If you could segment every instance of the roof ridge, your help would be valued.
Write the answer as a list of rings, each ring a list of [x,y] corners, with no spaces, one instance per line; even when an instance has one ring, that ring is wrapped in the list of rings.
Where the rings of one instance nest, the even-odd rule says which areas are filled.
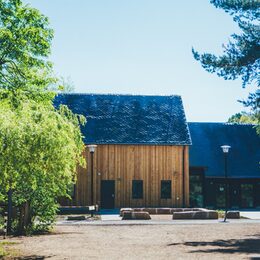
[[[189,124],[215,124],[230,125],[237,125],[235,126],[242,125],[240,126],[246,125],[251,126],[255,126],[258,124],[250,123],[241,123],[237,122],[239,123],[233,122],[235,123],[229,122],[186,122]]]
[[[142,94],[132,93],[134,94],[126,93],[93,93],[75,92],[61,92],[57,94],[60,95],[94,95],[99,96],[97,95],[104,96],[142,96],[147,97],[145,96],[152,97],[181,97],[180,95],[174,94],[167,95],[161,94]]]

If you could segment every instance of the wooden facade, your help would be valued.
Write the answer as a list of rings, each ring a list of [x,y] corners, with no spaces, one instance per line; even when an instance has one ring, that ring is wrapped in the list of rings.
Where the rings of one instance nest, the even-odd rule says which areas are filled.
[[[140,207],[178,207],[189,206],[189,148],[191,140],[181,97],[173,95],[169,96],[137,95],[68,93],[70,94],[60,94],[55,97],[55,103],[57,107],[61,104],[67,105],[74,113],[84,115],[87,120],[87,124],[81,127],[81,129],[85,144],[98,144],[93,158],[94,176],[92,186],[92,157],[87,147],[84,152],[87,163],[87,169],[78,168],[78,178],[74,193],[73,200],[62,203],[62,205],[85,206],[96,204],[103,208]]]
[[[114,201],[113,207],[117,208],[124,207],[178,207],[189,206],[189,157],[188,146],[148,145],[113,145],[106,144],[104,145],[98,145],[94,155],[94,176],[93,180],[94,184],[94,204],[102,205],[102,184],[106,181],[111,181],[112,187],[114,184],[114,194],[112,194]],[[84,155],[87,161],[87,168],[78,168],[78,179],[75,188],[74,197],[72,201],[67,201],[67,205],[73,205],[82,206],[91,205],[91,165],[90,154],[86,148]],[[143,199],[138,199],[132,198],[132,180],[143,180]],[[171,185],[171,198],[161,199],[161,181],[164,180],[170,181]]]

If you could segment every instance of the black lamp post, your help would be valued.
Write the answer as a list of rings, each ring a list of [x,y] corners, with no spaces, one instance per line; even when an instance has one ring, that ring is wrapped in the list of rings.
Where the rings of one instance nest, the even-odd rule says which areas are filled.
[[[91,209],[94,205],[94,153],[97,146],[97,145],[92,144],[87,146],[90,152],[91,156]],[[93,208],[91,211],[91,217],[93,217]]]
[[[229,202],[228,196],[229,197],[228,191],[229,191],[228,187],[228,183],[227,166],[227,155],[231,146],[227,145],[222,145],[221,147],[223,151],[224,155],[224,164],[225,180],[225,213],[224,222],[226,222],[228,208]]]

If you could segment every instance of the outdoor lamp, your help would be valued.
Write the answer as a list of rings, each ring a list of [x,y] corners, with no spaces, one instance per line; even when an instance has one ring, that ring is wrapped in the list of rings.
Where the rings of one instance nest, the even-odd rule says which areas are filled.
[[[228,207],[229,206],[228,199],[229,199],[228,197],[229,193],[228,189],[229,189],[228,181],[227,168],[227,155],[231,146],[227,145],[222,145],[221,147],[223,151],[224,155],[224,164],[225,180],[225,213],[224,222],[226,222]]]
[[[93,211],[92,207],[93,209],[94,199],[94,176],[93,178],[94,174],[94,153],[97,146],[98,145],[91,144],[86,146],[88,147],[88,148],[90,152],[91,156],[91,217],[93,217]]]
[[[97,146],[98,145],[90,144],[92,145],[87,145],[88,149],[89,149],[90,153],[94,153]]]
[[[230,148],[232,147],[228,145],[222,145],[221,147],[223,151],[223,153],[228,153]]]

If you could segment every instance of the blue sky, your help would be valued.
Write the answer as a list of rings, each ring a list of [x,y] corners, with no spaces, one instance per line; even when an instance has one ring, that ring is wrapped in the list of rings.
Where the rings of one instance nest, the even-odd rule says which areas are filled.
[[[58,76],[69,77],[74,82],[76,92],[97,93],[115,93],[168,95],[177,94],[182,96],[188,121],[206,121],[210,122],[225,121],[233,114],[244,109],[236,100],[246,98],[251,88],[242,89],[240,80],[234,81],[227,81],[205,71],[193,57],[191,51],[192,46],[201,52],[210,52],[218,54],[222,53],[222,44],[227,42],[231,34],[239,31],[237,25],[233,22],[231,17],[222,10],[217,9],[206,0],[187,1],[169,0],[25,0],[37,9],[50,18],[51,27],[55,30],[51,59],[54,63],[54,69]]]

